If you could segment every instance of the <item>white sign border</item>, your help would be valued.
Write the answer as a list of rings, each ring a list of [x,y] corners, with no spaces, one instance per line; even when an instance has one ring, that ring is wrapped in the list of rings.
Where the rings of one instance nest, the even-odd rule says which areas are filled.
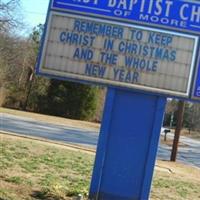
[[[46,29],[46,33],[44,39],[44,43],[42,48],[41,55],[39,63],[37,72],[43,74],[61,77],[67,80],[68,79],[72,79],[82,81],[97,83],[107,85],[117,86],[119,87],[145,91],[150,92],[163,94],[181,97],[185,97],[189,98],[191,90],[192,84],[192,80],[195,69],[196,55],[197,53],[199,37],[197,36],[180,33],[175,32],[156,28],[152,28],[144,26],[136,25],[133,23],[124,23],[118,22],[113,20],[112,22],[109,20],[95,18],[91,16],[86,17],[81,15],[57,12],[55,11],[50,11],[49,16],[49,17]],[[164,89],[160,89],[148,86],[137,85],[124,82],[120,82],[103,79],[86,76],[82,75],[78,75],[70,73],[64,72],[59,72],[55,70],[46,69],[43,65],[45,59],[44,58],[46,50],[48,37],[50,32],[50,28],[53,14],[54,15],[63,16],[67,17],[78,18],[89,20],[92,20],[97,22],[106,23],[123,26],[129,27],[133,27],[145,30],[153,31],[162,33],[171,34],[188,38],[194,39],[195,41],[195,45],[193,53],[189,79],[188,84],[187,91],[186,93],[182,92],[180,92]]]

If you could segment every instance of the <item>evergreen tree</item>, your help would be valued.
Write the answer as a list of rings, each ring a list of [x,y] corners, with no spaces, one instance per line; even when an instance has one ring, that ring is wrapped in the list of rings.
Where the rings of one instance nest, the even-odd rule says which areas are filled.
[[[48,114],[77,119],[81,119],[90,120],[93,118],[96,113],[97,101],[98,97],[97,92],[98,91],[97,87],[94,87],[77,83],[67,82],[68,81],[51,80],[50,85],[48,89],[47,96],[42,98],[41,101],[43,101],[42,106],[41,108],[40,106],[40,111],[45,113]]]

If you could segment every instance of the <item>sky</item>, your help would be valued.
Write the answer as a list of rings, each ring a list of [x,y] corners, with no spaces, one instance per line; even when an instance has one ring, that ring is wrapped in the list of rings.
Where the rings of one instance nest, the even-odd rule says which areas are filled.
[[[23,22],[25,23],[26,27],[28,30],[32,30],[33,28],[34,27],[41,23],[43,24],[45,23],[46,15],[48,8],[49,0],[21,0],[21,11],[23,18]]]

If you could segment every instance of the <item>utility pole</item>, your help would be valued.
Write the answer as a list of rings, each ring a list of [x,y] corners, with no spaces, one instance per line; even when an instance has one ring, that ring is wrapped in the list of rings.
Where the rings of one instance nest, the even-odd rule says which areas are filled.
[[[177,124],[174,137],[173,145],[171,154],[171,158],[170,160],[174,162],[176,161],[177,153],[178,149],[178,145],[181,131],[183,122],[184,111],[185,103],[184,101],[180,100],[178,104],[178,109]]]

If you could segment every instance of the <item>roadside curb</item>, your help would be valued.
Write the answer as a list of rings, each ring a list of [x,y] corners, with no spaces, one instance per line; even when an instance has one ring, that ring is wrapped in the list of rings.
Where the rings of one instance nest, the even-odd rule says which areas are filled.
[[[18,134],[13,132],[9,132],[1,130],[0,131],[0,136],[2,133],[2,135],[4,134],[17,137],[28,139],[31,139],[37,141],[44,142],[52,144],[54,144],[67,147],[78,150],[84,151],[90,153],[96,153],[96,150],[91,148],[87,148],[80,145],[71,144],[59,142],[51,140],[45,139],[40,137],[26,136],[28,135]]]

